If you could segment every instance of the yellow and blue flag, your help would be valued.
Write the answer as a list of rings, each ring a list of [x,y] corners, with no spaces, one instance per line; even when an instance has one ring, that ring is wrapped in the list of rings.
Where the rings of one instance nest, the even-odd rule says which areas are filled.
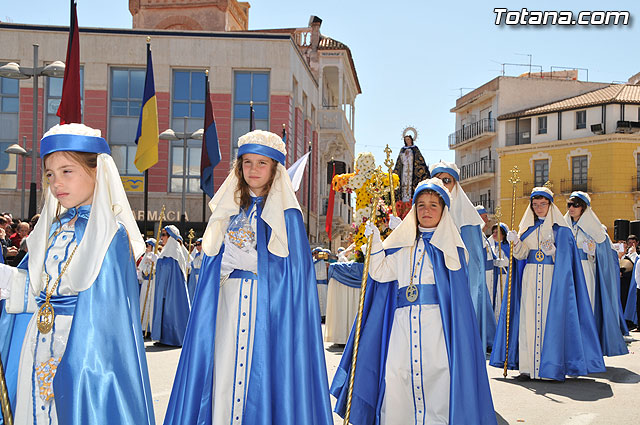
[[[158,123],[157,103],[155,94],[155,90],[151,51],[149,43],[147,43],[147,63],[143,99],[135,142],[137,147],[134,163],[137,169],[142,172],[155,165],[158,161],[159,128]]]

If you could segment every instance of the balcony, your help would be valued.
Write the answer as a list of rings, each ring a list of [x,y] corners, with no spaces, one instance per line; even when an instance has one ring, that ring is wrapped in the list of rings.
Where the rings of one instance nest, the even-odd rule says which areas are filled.
[[[355,137],[352,129],[343,110],[339,107],[324,107],[318,111],[318,115],[319,131],[328,130],[331,132],[341,132],[344,136],[344,138],[352,144],[355,144]]]
[[[527,144],[531,144],[531,131],[521,131],[519,132],[515,132],[506,134],[506,146],[511,146]]]
[[[460,171],[460,177],[461,181],[464,181],[470,179],[478,180],[485,177],[493,177],[495,172],[495,160],[489,159],[481,159],[481,160],[468,164],[462,166]]]
[[[546,181],[544,182],[523,182],[522,185],[522,196],[528,198],[531,194],[532,189],[535,187],[540,187],[546,184],[548,182]],[[553,185],[553,181],[548,180],[551,186],[550,189],[555,192]]]
[[[466,126],[461,129],[449,135],[449,148],[452,149],[456,148],[466,143],[495,135],[495,119],[491,118],[485,118]]]
[[[489,214],[493,214],[495,211],[495,201],[490,199],[482,199],[478,201],[472,201],[472,202],[474,206],[481,205],[486,209]]]
[[[561,179],[560,189],[561,193],[565,194],[569,194],[574,191],[593,192],[592,183],[592,178],[587,178],[585,179],[576,180],[572,179]]]

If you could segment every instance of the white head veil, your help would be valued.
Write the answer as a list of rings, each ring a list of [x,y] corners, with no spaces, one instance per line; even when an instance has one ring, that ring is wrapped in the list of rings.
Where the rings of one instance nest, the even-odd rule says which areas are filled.
[[[607,236],[606,230],[591,207],[591,201],[590,197],[587,193],[580,191],[571,192],[570,198],[578,198],[584,201],[587,206],[580,217],[577,223],[578,226],[597,243],[601,243],[605,241]],[[564,217],[567,223],[571,226],[572,223],[572,219],[568,211]]]
[[[289,253],[284,211],[288,209],[300,209],[290,178],[283,165],[286,155],[285,145],[279,136],[273,133],[261,130],[255,130],[240,137],[238,144],[238,161],[244,153],[254,153],[269,157],[278,161],[275,176],[262,211],[261,217],[269,226],[272,230],[267,247],[271,253],[280,257],[287,257]],[[203,237],[202,246],[205,253],[209,256],[217,255],[221,246],[231,217],[239,213],[240,209],[239,197],[235,194],[238,183],[235,173],[232,169],[227,178],[218,190],[209,204],[212,213]]]
[[[530,197],[530,203],[534,196],[542,196],[550,201],[549,209],[547,214],[541,227],[541,233],[546,236],[552,234],[552,228],[553,224],[558,224],[559,226],[568,227],[566,221],[557,207],[554,202],[554,194],[548,187],[533,187]],[[527,207],[519,226],[518,236],[520,236],[530,227],[534,225],[535,219],[535,215],[529,205]]]
[[[415,243],[418,224],[415,209],[415,200],[420,193],[427,189],[433,190],[440,194],[446,204],[443,210],[440,221],[431,239],[431,244],[443,251],[446,267],[452,270],[458,270],[461,266],[457,249],[459,247],[464,248],[465,256],[468,262],[468,253],[457,229],[449,213],[450,196],[449,192],[440,179],[436,178],[432,178],[420,182],[416,188],[414,196],[414,201],[411,209],[402,222],[385,240],[383,244],[384,249],[410,247]]]
[[[441,173],[447,173],[453,176],[455,180],[455,185],[451,193],[451,202],[450,213],[458,230],[462,227],[468,225],[479,225],[481,229],[485,224],[475,207],[471,202],[459,183],[459,170],[455,163],[440,161],[430,167],[432,176]]]
[[[82,241],[78,245],[77,250],[65,273],[72,291],[79,292],[88,289],[96,279],[101,268],[104,257],[121,223],[127,230],[134,258],[137,258],[145,252],[145,244],[133,215],[115,163],[109,153],[98,153],[95,186],[91,211]],[[27,242],[29,253],[28,264],[30,283],[33,292],[37,294],[44,289],[43,275],[45,258],[51,226],[56,217],[58,202],[51,192],[50,188],[45,186],[45,202],[39,219]],[[96,130],[81,124],[54,125],[43,137],[40,150],[43,157],[55,151],[105,152],[105,149],[93,149],[97,146],[105,147],[108,152],[106,141],[100,137],[100,130]],[[59,147],[52,150],[50,145],[55,142]],[[67,210],[61,207],[62,213]]]

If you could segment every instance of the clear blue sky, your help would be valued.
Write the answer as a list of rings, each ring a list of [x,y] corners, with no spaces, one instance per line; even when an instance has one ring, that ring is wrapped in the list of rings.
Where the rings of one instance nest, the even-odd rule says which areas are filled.
[[[459,88],[475,88],[501,74],[501,63],[528,63],[531,54],[533,64],[542,65],[545,72],[554,66],[588,68],[589,80],[602,82],[625,81],[640,70],[639,48],[640,32],[640,2],[635,0],[533,1],[444,1],[410,0],[388,1],[326,0],[314,2],[295,0],[250,0],[249,29],[305,27],[311,14],[323,19],[321,32],[348,45],[352,51],[362,90],[356,101],[356,151],[373,151],[379,162],[383,160],[382,148],[387,142],[394,149],[394,158],[402,145],[401,132],[406,125],[416,126],[419,132],[418,144],[428,163],[454,159],[453,152],[448,150],[447,136],[455,130],[455,115],[449,112],[461,92]],[[632,14],[629,26],[590,27],[517,27],[495,26],[494,7],[505,7],[511,10],[573,10],[627,10]],[[18,23],[69,25],[68,0],[30,0],[21,2],[3,2],[0,20]],[[107,27],[130,28],[132,23],[127,0],[77,0],[80,27]],[[506,67],[506,75],[515,75],[526,72],[526,68]],[[579,79],[586,79],[586,74],[582,72]]]

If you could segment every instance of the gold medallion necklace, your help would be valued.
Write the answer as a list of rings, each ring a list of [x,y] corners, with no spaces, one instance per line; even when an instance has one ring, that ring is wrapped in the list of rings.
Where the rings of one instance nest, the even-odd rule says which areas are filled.
[[[545,255],[541,249],[540,246],[540,227],[542,226],[539,226],[537,230],[537,237],[538,249],[535,254],[535,258],[537,262],[541,262],[544,260],[545,256]]]
[[[406,296],[407,301],[412,302],[416,301],[418,297],[418,290],[417,285],[413,284],[413,280],[414,274],[419,267],[424,258],[426,250],[426,243],[425,245],[422,254],[418,262],[414,264],[412,272],[410,276],[410,283],[407,287],[405,296]]]
[[[39,308],[37,319],[37,326],[39,331],[43,334],[47,334],[52,330],[55,317],[54,309],[50,302],[50,299],[60,282],[62,276],[65,272],[78,247],[78,243],[74,248],[69,257],[51,288],[49,290],[49,275],[45,274],[46,281],[46,285],[45,289],[46,297],[44,304]]]

